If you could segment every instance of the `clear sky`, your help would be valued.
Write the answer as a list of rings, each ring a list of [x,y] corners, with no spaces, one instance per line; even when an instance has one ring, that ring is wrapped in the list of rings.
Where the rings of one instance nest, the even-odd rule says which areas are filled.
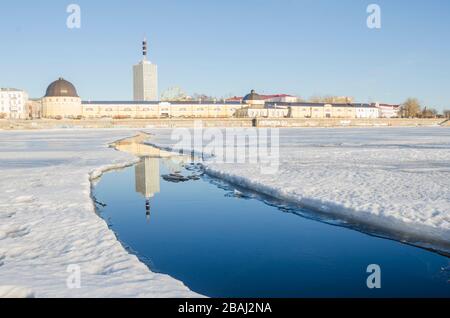
[[[349,95],[362,102],[377,101],[400,103],[410,96],[417,97],[426,105],[442,109],[450,109],[450,0],[369,0],[167,0],[154,1],[134,0],[126,1],[44,0],[40,1],[16,0],[1,2],[0,10],[0,86],[22,88],[28,91],[32,97],[41,97],[49,83],[61,76],[74,83],[83,99],[100,100],[129,100],[132,96],[132,66],[141,59],[141,41],[145,33],[150,43],[150,60],[159,65],[160,91],[173,86],[179,86],[189,94],[202,93],[217,96],[242,95],[255,88],[259,93],[291,93],[306,98],[316,94]],[[367,28],[367,6],[375,2],[381,6],[382,27],[379,31]],[[71,2],[81,5],[81,29],[68,29],[66,8]]]

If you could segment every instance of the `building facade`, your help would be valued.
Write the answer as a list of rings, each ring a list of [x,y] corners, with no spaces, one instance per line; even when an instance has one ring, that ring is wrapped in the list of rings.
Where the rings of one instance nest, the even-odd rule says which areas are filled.
[[[170,102],[152,101],[81,101],[74,86],[69,82],[61,78],[49,85],[45,96],[41,99],[42,109],[42,114],[44,118],[62,119],[66,118],[77,119],[99,119],[103,118],[120,119],[147,119],[170,118],[294,118],[340,118],[344,119],[361,118],[371,119],[380,117],[380,110],[375,104],[335,103],[312,103],[298,102],[294,103],[284,102],[267,102],[264,97],[258,94],[253,90],[240,101],[209,101],[205,100],[193,101],[174,101]]]
[[[401,109],[400,105],[396,105],[386,104],[376,103],[375,105],[379,110],[379,114],[381,118],[396,118],[400,117],[400,109]]]
[[[184,102],[180,101],[168,102],[145,102],[123,101],[93,101],[91,102],[82,102],[83,118],[102,118],[125,119],[133,118],[136,119],[176,118],[230,118],[234,117],[237,110],[241,108],[241,103],[218,103],[214,101],[202,101]]]
[[[133,66],[133,91],[134,101],[159,101],[158,86],[158,68],[156,64],[154,64],[147,60],[147,42],[148,41],[144,40],[143,45],[143,58],[141,62]]]
[[[355,118],[364,118],[369,119],[380,118],[380,115],[379,110],[375,105],[365,104],[355,104],[356,116]]]
[[[2,88],[0,91],[0,118],[11,119],[26,119],[27,117],[26,109],[26,105],[28,101],[28,95],[25,91],[16,89]]]
[[[379,114],[377,107],[366,104],[348,104],[336,103],[332,104],[328,103],[317,103],[302,102],[298,103],[266,103],[264,108],[272,110],[263,112],[251,107],[245,107],[238,112],[238,117],[249,117],[253,118],[258,117],[274,117],[297,118],[340,118],[344,119],[361,118],[378,118]]]
[[[28,119],[38,119],[42,117],[43,116],[42,111],[42,100],[40,99],[29,99],[27,103],[26,104],[26,114]]]

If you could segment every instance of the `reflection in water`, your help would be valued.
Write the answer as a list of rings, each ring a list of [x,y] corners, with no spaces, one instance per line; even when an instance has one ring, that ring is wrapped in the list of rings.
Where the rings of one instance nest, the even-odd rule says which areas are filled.
[[[121,140],[114,143],[112,145],[115,149],[142,157],[148,156],[153,157],[169,157],[173,155],[172,153],[156,148],[150,145],[145,144],[145,141],[151,136],[144,133],[140,133],[139,135]]]
[[[135,136],[121,140],[120,140],[112,144],[115,149],[141,157],[141,161],[135,166],[135,191],[146,198],[146,213],[147,223],[150,219],[151,209],[150,199],[160,192],[160,160],[164,160],[171,173],[178,173],[182,168],[188,158],[166,151],[157,148],[144,143],[151,135],[142,132]]]
[[[146,199],[146,211],[147,223],[150,219],[150,198],[153,198],[155,194],[160,193],[160,175],[159,160],[158,158],[144,157],[135,167],[135,186],[136,192],[142,194]]]
[[[198,181],[203,174],[202,167],[197,164],[191,163],[188,165],[189,169],[186,169],[186,157],[177,156],[167,158],[143,157],[140,162],[135,165],[135,191],[146,199],[146,212],[147,222],[150,222],[151,204],[150,200],[157,194],[161,192],[160,184],[161,178],[168,182],[176,183],[181,182]],[[160,166],[161,161],[165,168],[165,170],[170,172],[170,174],[161,175]],[[182,173],[182,171],[187,173],[189,174]]]

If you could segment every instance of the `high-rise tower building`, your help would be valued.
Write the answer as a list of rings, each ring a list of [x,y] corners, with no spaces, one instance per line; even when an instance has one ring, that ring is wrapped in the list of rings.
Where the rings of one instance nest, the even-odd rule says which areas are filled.
[[[139,64],[133,66],[134,90],[134,101],[159,101],[158,88],[158,72],[157,65],[150,62],[147,58],[148,48],[146,39],[144,39],[143,44],[143,58]]]

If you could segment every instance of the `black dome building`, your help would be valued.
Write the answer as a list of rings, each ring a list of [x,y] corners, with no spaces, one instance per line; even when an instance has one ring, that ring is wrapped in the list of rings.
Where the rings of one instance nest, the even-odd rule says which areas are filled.
[[[74,85],[68,81],[64,80],[63,78],[59,78],[59,79],[50,84],[47,89],[45,97],[79,97],[77,93],[76,89]]]
[[[255,90],[253,90],[249,93],[251,94],[246,95],[243,100],[243,103],[246,104],[251,107],[255,107],[260,108],[264,107],[265,103],[265,101],[263,97],[255,92]]]
[[[263,100],[263,99],[260,95],[255,92],[255,90],[253,90],[249,93],[251,94],[246,95],[243,99],[243,102],[259,100],[258,101]]]

